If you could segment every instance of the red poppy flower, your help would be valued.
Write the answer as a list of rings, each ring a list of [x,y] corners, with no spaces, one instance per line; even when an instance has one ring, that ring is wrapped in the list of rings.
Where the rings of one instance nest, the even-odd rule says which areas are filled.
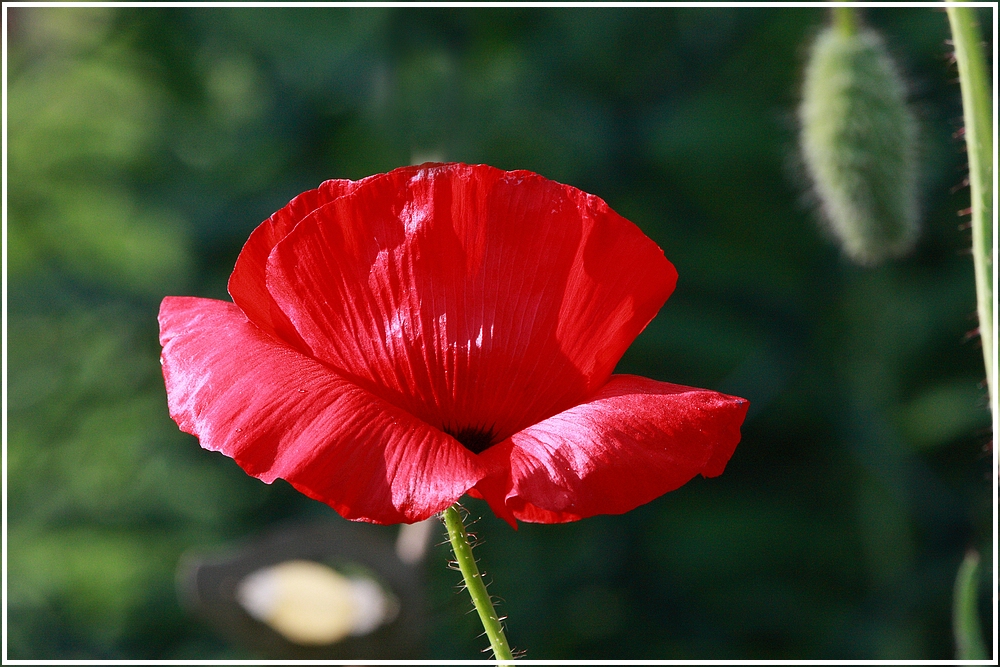
[[[735,449],[748,404],[745,399],[611,372],[627,347],[655,315],[675,286],[676,272],[657,245],[598,198],[525,171],[506,172],[485,166],[437,164],[403,168],[357,181],[332,180],[296,198],[253,232],[238,259],[228,287],[235,303],[188,297],[166,297],[160,308],[162,359],[171,417],[206,448],[230,455],[248,473],[269,482],[279,477],[350,519],[382,523],[415,522],[447,508],[465,493],[482,498],[506,521],[563,522],[602,513],[622,513],[676,488],[696,475],[718,476]]]

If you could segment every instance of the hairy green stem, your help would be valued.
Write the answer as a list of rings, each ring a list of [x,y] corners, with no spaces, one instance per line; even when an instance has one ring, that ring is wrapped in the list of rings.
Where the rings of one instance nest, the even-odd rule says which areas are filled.
[[[457,504],[443,511],[443,517],[458,565],[490,642],[495,659],[502,661],[512,661],[513,657],[505,636],[502,626],[491,601],[472,553],[472,550]]]
[[[951,26],[962,95],[966,142],[968,151],[972,217],[972,250],[977,291],[977,307],[987,381],[992,407],[994,398],[993,319],[992,254],[993,234],[992,229],[993,207],[993,154],[992,93],[987,72],[982,38],[974,8],[949,5],[947,11]]]

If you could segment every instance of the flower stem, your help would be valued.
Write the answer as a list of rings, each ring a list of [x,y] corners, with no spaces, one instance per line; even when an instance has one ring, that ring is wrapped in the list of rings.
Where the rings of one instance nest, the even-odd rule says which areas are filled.
[[[988,658],[982,637],[981,627],[978,616],[977,594],[978,590],[978,566],[981,559],[976,551],[969,551],[959,568],[954,589],[953,620],[953,629],[955,637],[957,660],[984,660]]]
[[[992,231],[993,207],[993,152],[992,97],[985,60],[982,38],[974,8],[948,5],[947,13],[951,26],[961,89],[969,165],[972,217],[972,246],[977,294],[977,306],[985,369],[992,407],[995,398],[993,346]]]
[[[857,19],[855,9],[849,6],[833,6],[834,23],[837,29],[843,37],[853,37],[857,31]]]
[[[502,661],[512,661],[513,657],[503,631],[502,625],[495,611],[475,561],[464,525],[457,504],[443,511],[443,517],[458,565],[490,642],[495,659]]]

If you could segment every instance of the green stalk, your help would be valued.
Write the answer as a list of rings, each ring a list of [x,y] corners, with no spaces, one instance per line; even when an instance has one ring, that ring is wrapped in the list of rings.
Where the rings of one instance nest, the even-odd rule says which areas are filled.
[[[456,504],[443,512],[443,517],[457,562],[491,645],[496,660],[505,661],[513,661],[512,654],[503,631],[502,625],[496,613],[472,553],[472,549],[460,514]]]
[[[836,6],[832,8],[833,12],[834,24],[841,35],[845,37],[853,37],[857,32],[857,19],[855,9],[850,6]]]
[[[977,293],[977,310],[991,409],[995,399],[993,345],[994,338],[993,319],[992,253],[993,235],[993,152],[992,93],[987,71],[981,33],[974,8],[948,5],[947,10],[959,73],[969,166],[969,182],[971,194],[971,210],[972,250]],[[959,660],[982,660],[987,658],[976,606],[978,554],[970,551],[960,566],[955,584],[953,618],[957,655]]]
[[[969,551],[960,566],[956,579],[954,594],[953,627],[956,644],[956,659],[961,660],[984,660],[988,658],[983,641],[981,627],[978,616],[977,604],[979,555],[974,551]]]
[[[986,67],[982,38],[974,8],[950,6],[947,10],[952,32],[961,88],[969,164],[969,182],[971,193],[972,223],[972,250],[977,291],[977,308],[987,382],[992,407],[995,394],[994,380],[992,280],[993,158],[992,95]]]

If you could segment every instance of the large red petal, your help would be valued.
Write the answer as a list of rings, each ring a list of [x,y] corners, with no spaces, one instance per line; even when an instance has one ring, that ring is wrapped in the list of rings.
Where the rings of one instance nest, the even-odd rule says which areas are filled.
[[[698,474],[713,476],[720,474],[739,441],[741,425],[749,405],[746,400],[707,390],[680,386],[627,375],[616,375],[591,399],[512,436],[509,442],[486,451],[481,458],[493,473],[476,487],[496,511],[503,502],[518,520],[545,523],[565,522],[600,514],[621,514],[679,487]],[[503,469],[509,469],[509,477],[502,481]]]
[[[660,249],[634,225],[616,214],[601,199],[528,172],[505,172],[490,167],[449,164],[404,168],[366,181],[364,186],[317,209],[275,246],[268,261],[267,288],[315,356],[346,373],[372,391],[430,423],[470,442],[487,432],[495,443],[586,398],[605,382],[625,349],[656,313],[674,287],[677,274]]]
[[[170,413],[181,429],[198,437],[203,447],[222,452],[235,459],[246,472],[269,482],[282,477],[303,493],[329,504],[346,518],[381,523],[420,521],[452,504],[484,475],[474,456],[452,438],[354,384],[327,367],[284,344],[252,325],[235,304],[207,299],[168,296],[161,305],[160,322],[163,367]]]
[[[228,290],[234,301],[255,324],[269,333],[276,335],[294,344],[300,343],[300,339],[282,311],[276,306],[265,285],[265,270],[268,257],[272,249],[303,219],[319,207],[349,192],[360,183],[344,179],[324,181],[318,188],[300,194],[256,228],[251,234],[237,259],[234,270],[229,279]]]

